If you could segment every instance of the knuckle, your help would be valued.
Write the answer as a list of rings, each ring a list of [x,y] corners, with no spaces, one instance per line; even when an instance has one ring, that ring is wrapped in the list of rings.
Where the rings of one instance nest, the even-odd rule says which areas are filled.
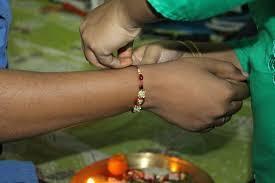
[[[87,30],[84,30],[82,34],[82,37],[85,42],[90,42],[92,38],[88,32]]]
[[[97,53],[97,49],[94,45],[94,42],[90,41],[91,42],[87,42],[87,47],[90,51],[94,53],[94,54]]]
[[[86,53],[84,53],[84,55],[87,61],[91,64],[93,64],[93,57]]]
[[[80,23],[79,30],[80,34],[84,34],[83,33],[86,27],[86,20],[84,20]]]
[[[211,117],[214,119],[221,116],[225,115],[228,111],[227,112],[228,107],[223,103],[221,104],[217,104],[216,107],[215,107],[213,112],[212,113]]]
[[[96,39],[95,41],[92,36],[85,30],[81,33],[81,38],[83,42],[83,46],[87,49],[87,48],[93,51],[97,48],[93,45],[97,44],[95,43]]]
[[[88,55],[90,54],[84,53],[84,55],[87,61],[91,62],[93,60],[92,56]]]
[[[83,34],[84,30],[84,24],[82,22],[79,27],[79,31],[81,35]]]
[[[226,72],[233,73],[231,72],[236,72],[237,70],[237,69],[233,64],[229,62],[225,62],[225,68]]]
[[[224,87],[223,93],[224,95],[224,99],[228,101],[228,100],[232,100],[231,99],[235,94],[234,88],[233,87],[230,83],[226,83]]]
[[[88,35],[85,30],[81,32],[80,31],[80,35],[83,42],[86,47],[87,42],[89,39]]]
[[[85,45],[84,45],[86,50],[90,53],[95,56],[96,55],[99,53],[98,49],[99,48],[95,46],[94,41],[88,40],[90,41],[86,41]]]
[[[221,105],[217,111],[217,117],[223,116],[227,114],[228,112],[228,106],[224,105],[222,105],[222,107]]]
[[[85,57],[87,61],[88,61],[94,64],[94,62],[97,62],[97,60],[93,53],[94,52],[92,52],[89,50],[85,49],[84,54]]]

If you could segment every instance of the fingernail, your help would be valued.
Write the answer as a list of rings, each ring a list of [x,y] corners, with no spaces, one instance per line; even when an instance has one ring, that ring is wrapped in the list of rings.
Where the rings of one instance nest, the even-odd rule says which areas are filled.
[[[249,77],[249,74],[248,73],[243,71],[242,74],[243,76],[248,77]]]

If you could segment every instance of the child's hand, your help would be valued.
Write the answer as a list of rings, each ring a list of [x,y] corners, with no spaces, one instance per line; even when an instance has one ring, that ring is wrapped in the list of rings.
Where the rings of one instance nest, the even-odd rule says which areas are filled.
[[[235,53],[231,48],[224,44],[218,43],[191,43],[193,42],[186,43],[177,41],[173,41],[163,40],[165,41],[160,41],[144,45],[140,47],[135,49],[132,57],[133,65],[138,65],[155,64],[160,63],[177,60],[182,58],[182,62],[186,60],[183,58],[191,58],[193,62],[198,61],[199,57],[204,58],[209,58],[214,59],[217,61],[229,62],[241,70],[242,70],[240,63]],[[247,78],[247,74],[246,75]]]
[[[96,66],[104,68],[106,67],[113,68],[123,68],[128,66],[132,64],[131,55],[132,57],[132,49],[131,45],[132,41],[136,38],[141,31],[141,29],[136,26],[133,26],[133,20],[128,17],[126,9],[122,5],[120,0],[111,0],[101,6],[90,12],[82,23],[80,27],[80,33],[82,40],[82,45],[84,54],[87,60]],[[113,56],[112,52],[119,51],[118,57]]]
[[[134,50],[133,57],[133,65],[137,65],[154,64],[166,62],[176,60],[184,56],[188,57],[190,54],[186,47],[181,43],[174,41],[158,41],[160,42],[156,42],[144,45]]]

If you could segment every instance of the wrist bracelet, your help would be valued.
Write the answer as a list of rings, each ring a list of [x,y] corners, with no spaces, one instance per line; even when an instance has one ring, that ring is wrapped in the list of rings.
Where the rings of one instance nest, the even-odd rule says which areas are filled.
[[[134,106],[131,111],[134,113],[141,112],[142,108],[143,103],[144,105],[145,99],[145,95],[146,97],[145,93],[146,93],[144,89],[143,82],[144,78],[140,68],[137,65],[136,67],[138,72],[139,88],[138,95],[135,101]]]

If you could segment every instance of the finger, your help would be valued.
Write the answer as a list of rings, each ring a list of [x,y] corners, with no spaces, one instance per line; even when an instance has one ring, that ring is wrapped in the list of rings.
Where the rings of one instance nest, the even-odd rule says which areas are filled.
[[[233,101],[235,102],[231,102],[227,111],[226,114],[221,117],[219,117],[216,121],[215,119],[214,125],[217,126],[221,126],[225,124],[227,122],[231,120],[232,116],[233,115],[237,113],[242,107],[243,102],[241,101]]]
[[[133,42],[130,43],[123,47],[118,50],[118,56],[120,63],[123,67],[126,67],[132,65],[133,61],[132,59],[133,51]]]
[[[232,101],[241,101],[249,97],[250,95],[250,93],[249,88],[247,83],[243,82],[231,81],[227,81],[230,83],[230,87],[232,91],[231,98]]]
[[[133,55],[133,60],[134,64],[138,65],[149,64],[155,64],[159,62],[161,56],[162,50],[162,48],[160,46],[156,45],[150,45],[150,44],[141,47],[135,50],[134,54]]]
[[[96,58],[92,51],[88,48],[85,46],[83,39],[81,39],[81,47],[85,57],[87,61],[91,64],[95,65],[97,67],[101,68],[105,68],[103,65],[99,64],[99,63]]]
[[[111,54],[109,55],[96,55],[96,57],[99,61],[99,63],[107,67],[112,68],[118,69],[120,68],[124,68],[128,66],[129,66],[129,63],[131,66],[132,61],[127,60],[127,59],[121,62],[119,59],[119,58],[116,57]]]
[[[223,126],[223,125],[231,120],[232,116],[224,116],[226,117],[222,117],[216,120],[213,124],[215,127]]]
[[[113,68],[122,68],[118,66],[121,64],[120,63],[118,59],[114,57],[113,56],[112,54],[108,55],[105,55],[95,54],[99,52],[94,50],[90,47],[92,46],[85,46],[84,54],[87,60],[91,63],[98,67],[103,68],[108,68],[106,67]]]
[[[240,110],[242,107],[243,102],[241,101],[234,101],[230,103],[228,109],[228,111],[225,116],[231,116],[235,114],[239,111],[240,111]]]
[[[134,50],[132,57],[133,63],[133,65],[140,65],[144,64],[142,62],[142,60],[144,56],[145,51],[147,47],[148,46],[142,46]]]
[[[213,130],[215,127],[213,124],[212,126],[205,129],[199,130],[200,133],[207,133]]]
[[[102,68],[106,68],[105,66],[99,63],[96,57],[93,52],[89,49],[88,48],[84,48],[84,54],[87,61],[89,61],[89,62],[97,67]]]
[[[123,67],[120,63],[119,59],[115,57],[112,55],[96,55],[96,58],[100,61],[98,62],[106,67],[111,68],[123,68]]]
[[[212,59],[207,61],[207,60],[202,62],[202,65],[210,72],[221,78],[226,79],[230,79],[239,81],[243,81],[247,80],[247,76],[238,68],[236,66],[229,62],[220,61],[216,61]]]
[[[247,79],[247,78],[240,69],[231,63],[227,62],[220,62],[217,64],[217,68],[216,72],[217,76],[218,76],[224,79],[228,79],[240,81],[246,81]]]

